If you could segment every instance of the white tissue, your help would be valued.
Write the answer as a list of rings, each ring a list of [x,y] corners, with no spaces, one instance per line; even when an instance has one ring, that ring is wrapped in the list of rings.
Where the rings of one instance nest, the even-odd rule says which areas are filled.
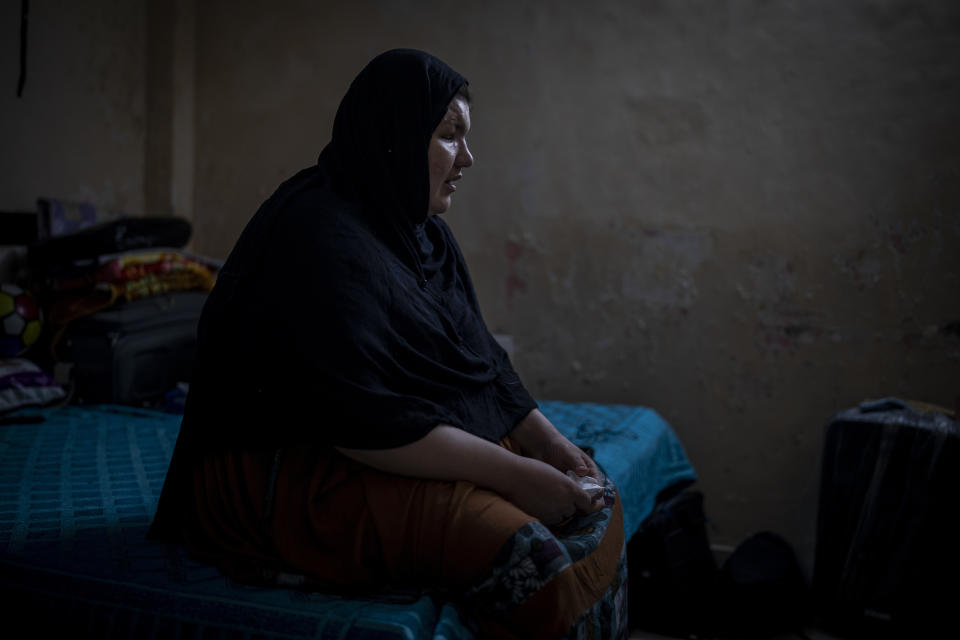
[[[567,470],[566,475],[578,483],[581,488],[590,496],[591,500],[602,494],[604,490],[603,485],[599,484],[598,480],[589,476],[580,476],[571,470]]]

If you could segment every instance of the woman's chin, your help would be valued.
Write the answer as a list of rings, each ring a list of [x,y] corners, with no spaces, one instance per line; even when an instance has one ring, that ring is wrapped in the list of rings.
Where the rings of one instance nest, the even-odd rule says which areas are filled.
[[[449,209],[451,202],[450,197],[445,198],[430,202],[428,214],[431,215],[439,215],[445,213]]]

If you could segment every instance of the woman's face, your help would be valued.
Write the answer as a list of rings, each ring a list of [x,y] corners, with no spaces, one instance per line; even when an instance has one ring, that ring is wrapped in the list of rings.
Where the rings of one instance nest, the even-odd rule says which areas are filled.
[[[462,169],[473,165],[473,157],[467,146],[466,136],[470,128],[470,107],[466,100],[456,95],[449,105],[446,114],[432,135],[428,150],[428,159],[430,183],[429,214],[438,214],[446,212],[451,203],[452,194],[456,191],[455,182],[462,177]]]

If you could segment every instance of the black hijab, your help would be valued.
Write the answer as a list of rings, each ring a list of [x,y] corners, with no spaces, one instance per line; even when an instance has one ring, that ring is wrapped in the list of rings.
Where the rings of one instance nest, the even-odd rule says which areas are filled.
[[[204,308],[198,331],[198,357],[177,445],[156,519],[186,505],[181,499],[193,457],[203,452],[232,449],[267,450],[310,442],[356,448],[391,448],[415,441],[439,424],[449,424],[496,443],[537,406],[485,325],[462,254],[448,226],[438,216],[428,216],[429,180],[427,153],[430,138],[465,79],[441,61],[418,50],[393,50],[376,57],[353,81],[337,112],[331,140],[317,162],[284,183],[251,219],[231,253]],[[153,531],[164,538],[164,523]]]

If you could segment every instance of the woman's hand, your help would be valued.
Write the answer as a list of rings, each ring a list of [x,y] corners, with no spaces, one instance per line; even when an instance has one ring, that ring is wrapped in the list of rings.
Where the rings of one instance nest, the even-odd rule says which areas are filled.
[[[558,437],[549,440],[543,448],[539,459],[561,471],[573,470],[578,476],[590,476],[600,481],[600,473],[592,459],[581,449],[572,443],[562,435],[558,434]]]
[[[590,476],[602,483],[601,474],[593,460],[581,449],[572,443],[562,434],[553,425],[539,410],[535,409],[509,434],[511,438],[519,447],[522,455],[544,462],[563,474],[570,470],[580,476]],[[603,494],[595,498],[588,512],[597,510],[603,506]]]
[[[516,426],[509,436],[519,447],[522,455],[543,461],[563,473],[571,469],[579,476],[590,476],[600,480],[600,473],[593,460],[582,450],[571,442],[562,434],[555,427],[538,409],[534,409],[529,415]]]
[[[501,494],[522,510],[548,525],[560,524],[578,513],[593,513],[603,507],[602,502],[592,501],[588,494],[575,482],[552,466],[544,462],[530,458],[519,458],[516,472],[511,477],[509,485],[501,490]]]

